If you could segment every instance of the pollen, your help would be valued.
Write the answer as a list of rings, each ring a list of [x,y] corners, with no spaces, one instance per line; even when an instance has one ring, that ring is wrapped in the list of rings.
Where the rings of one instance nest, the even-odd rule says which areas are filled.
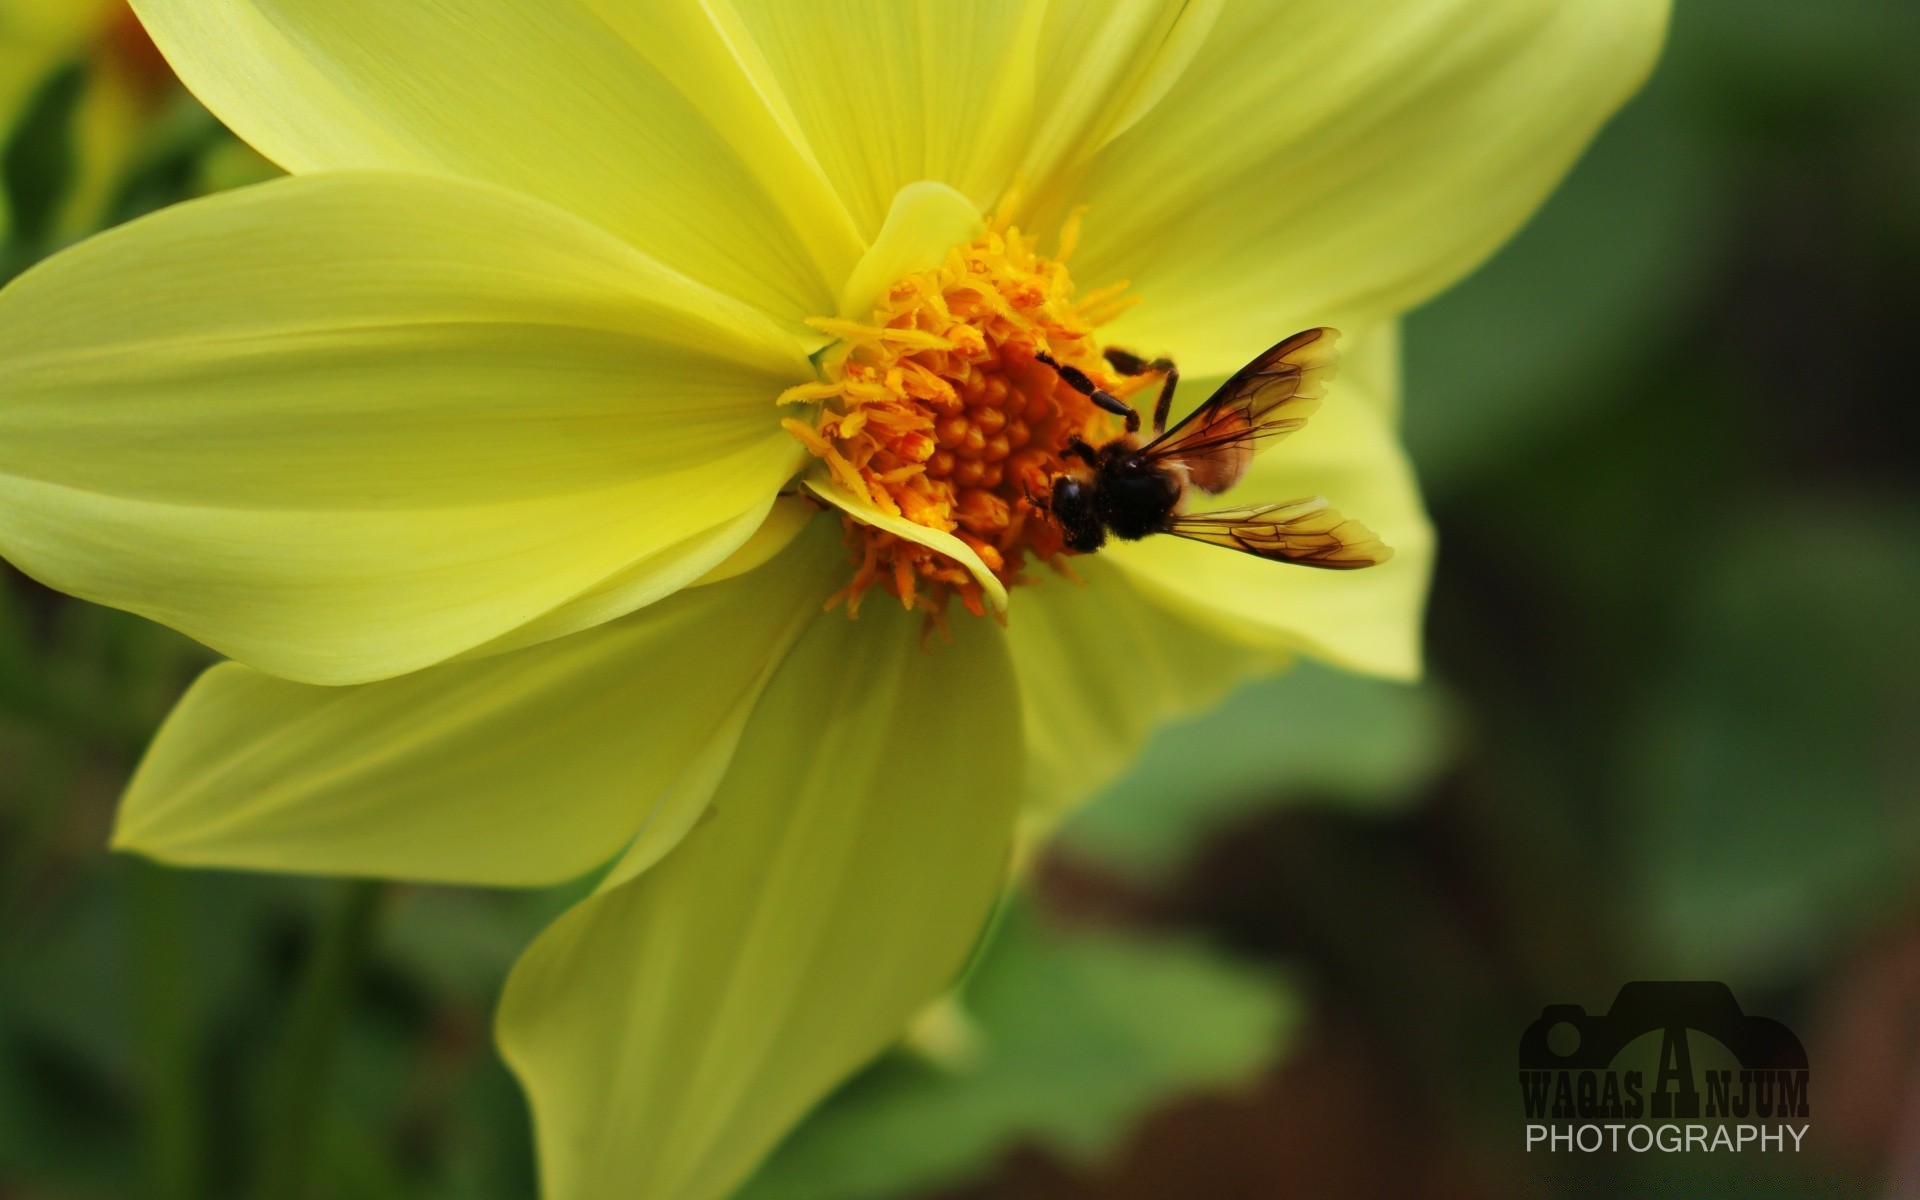
[[[1008,588],[1023,582],[1036,561],[1064,571],[1068,552],[1044,505],[1053,479],[1064,472],[1063,450],[1075,436],[1097,445],[1118,436],[1122,423],[1067,384],[1037,354],[1080,368],[1103,388],[1125,399],[1148,381],[1115,375],[1104,361],[1093,331],[1129,306],[1124,282],[1077,297],[1066,264],[1079,231],[1077,214],[1068,221],[1051,258],[1039,253],[1034,239],[1000,218],[975,240],[952,248],[938,267],[899,279],[885,292],[868,322],[821,318],[808,323],[840,340],[823,360],[823,379],[783,392],[781,403],[818,403],[813,419],[789,418],[784,424],[825,466],[838,486],[889,515],[958,537]],[[857,615],[862,599],[876,587],[941,621],[953,598],[975,616],[987,611],[981,586],[967,567],[930,546],[842,515],[854,573],[847,586],[828,602]]]

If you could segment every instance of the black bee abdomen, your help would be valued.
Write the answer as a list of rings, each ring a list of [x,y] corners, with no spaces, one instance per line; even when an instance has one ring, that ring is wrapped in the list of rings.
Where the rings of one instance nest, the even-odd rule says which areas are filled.
[[[1096,510],[1093,491],[1079,480],[1069,476],[1061,476],[1055,480],[1049,505],[1052,515],[1061,528],[1066,548],[1082,553],[1089,553],[1099,550],[1106,540],[1106,531]]]
[[[1127,460],[1113,463],[1100,471],[1097,478],[1094,510],[1100,520],[1113,535],[1125,540],[1136,540],[1164,530],[1180,498],[1182,488],[1177,478],[1164,469]]]

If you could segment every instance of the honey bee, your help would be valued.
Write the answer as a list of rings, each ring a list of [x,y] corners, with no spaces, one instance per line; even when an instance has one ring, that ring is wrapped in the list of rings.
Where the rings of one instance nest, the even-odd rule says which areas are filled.
[[[1254,358],[1171,430],[1166,425],[1179,375],[1173,363],[1165,359],[1146,360],[1122,350],[1108,349],[1104,355],[1114,370],[1128,377],[1152,372],[1164,375],[1153,416],[1153,440],[1140,444],[1138,411],[1098,386],[1082,371],[1042,353],[1036,357],[1101,408],[1126,418],[1127,433],[1097,449],[1075,436],[1063,451],[1085,467],[1055,477],[1043,506],[1060,526],[1067,548],[1082,553],[1099,550],[1110,536],[1129,541],[1164,533],[1234,549],[1272,560],[1328,569],[1357,569],[1385,563],[1393,553],[1370,529],[1333,509],[1323,497],[1196,513],[1184,511],[1190,488],[1209,494],[1225,492],[1242,479],[1259,444],[1299,430],[1317,409],[1337,366],[1337,330],[1317,327],[1291,336]]]

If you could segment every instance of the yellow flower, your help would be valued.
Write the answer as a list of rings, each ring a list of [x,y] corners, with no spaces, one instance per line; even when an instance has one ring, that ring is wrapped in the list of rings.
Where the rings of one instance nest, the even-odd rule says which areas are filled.
[[[1302,651],[1357,670],[1411,677],[1432,540],[1395,433],[1397,316],[1478,262],[1523,220],[1648,67],[1666,21],[1664,0],[1292,0],[1270,3],[842,3],[472,0],[459,9],[376,0],[140,0],[136,8],[182,78],[217,115],[294,177],[188,204],[97,238],[28,273],[0,297],[0,550],[44,582],[175,625],[238,661],[210,670],[165,725],[125,800],[116,844],[175,862],[498,884],[551,884],[613,862],[601,886],[533,945],[508,982],[498,1033],[534,1104],[547,1195],[698,1198],[726,1194],[811,1103],[887,1043],[954,978],[1000,889],[1020,821],[1033,829],[1120,768],[1152,725]],[[1347,330],[1344,373],[1309,426],[1257,461],[1226,504],[1329,495],[1399,551],[1365,573],[1312,572],[1163,536],[1066,559],[1023,507],[1015,419],[1045,452],[1096,418],[1031,362],[1039,348],[1095,371],[1109,345],[1177,360],[1187,403],[1284,334],[1323,323]],[[925,617],[870,590],[942,613],[952,642],[929,641]],[[785,497],[799,483],[838,514]]]

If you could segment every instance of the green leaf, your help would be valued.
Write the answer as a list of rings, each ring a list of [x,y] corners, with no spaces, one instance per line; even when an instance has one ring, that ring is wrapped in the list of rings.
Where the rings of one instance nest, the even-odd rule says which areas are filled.
[[[865,1200],[955,1184],[983,1171],[1016,1144],[1038,1145],[1073,1160],[1088,1161],[1109,1153],[1141,1117],[1178,1095],[1240,1086],[1275,1057],[1298,1014],[1292,994],[1276,980],[1231,963],[1196,940],[1108,933],[1067,935],[1016,909],[970,981],[963,1002],[978,1032],[976,1050],[959,1065],[944,1067],[900,1051],[855,1080],[795,1133],[740,1196],[740,1200]]]
[[[1642,715],[1629,784],[1630,849],[1647,892],[1650,924],[1676,968],[1696,977],[1767,983],[1820,962],[1838,929],[1907,895],[1920,860],[1920,758],[1913,751],[1912,714],[1920,711],[1920,555],[1920,515],[1894,518],[1808,502],[1783,506],[1726,543],[1696,589],[1679,644],[1688,651]]]
[[[1916,55],[1920,55],[1920,9],[1908,0],[1849,0],[1845,3],[1808,3],[1804,0],[1696,0],[1676,7],[1672,53],[1686,65],[1685,79],[1719,119],[1743,125],[1764,138],[1799,132],[1827,139],[1851,133],[1840,122],[1868,122],[1884,116],[1888,107],[1920,99],[1920,74],[1912,70]]]
[[[1208,715],[1161,729],[1129,775],[1074,817],[1062,832],[1063,845],[1074,853],[1142,879],[1160,878],[1179,866],[1207,835],[1251,812],[1302,796],[1331,799],[1370,808],[1393,808],[1414,796],[1444,765],[1447,724],[1443,705],[1432,689],[1410,687],[1304,663],[1288,674],[1257,681]]]
[[[1520,454],[1617,396],[1617,363],[1664,343],[1709,282],[1723,245],[1716,202],[1725,187],[1716,158],[1701,141],[1664,76],[1617,117],[1533,221],[1482,270],[1406,320],[1406,439],[1430,492],[1440,496],[1511,455]]]
[[[509,891],[435,886],[411,888],[399,899],[383,930],[381,952],[383,964],[442,1001],[489,1008],[511,966],[547,925],[590,893],[598,875],[553,888]]]

